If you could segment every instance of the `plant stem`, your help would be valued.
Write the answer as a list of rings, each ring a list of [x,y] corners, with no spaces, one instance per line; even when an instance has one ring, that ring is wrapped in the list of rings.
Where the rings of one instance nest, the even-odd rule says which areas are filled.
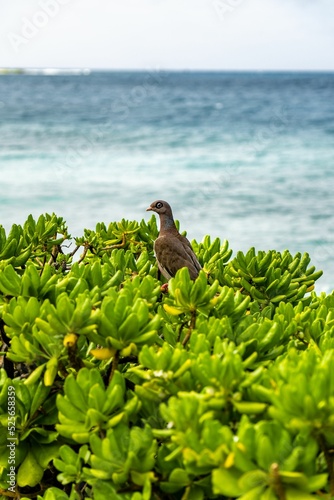
[[[334,495],[334,450],[330,449],[327,447],[325,438],[323,434],[319,434],[318,439],[318,440],[320,447],[324,454],[328,469],[329,477],[329,488],[331,497],[333,497]]]
[[[118,350],[115,353],[112,363],[112,367],[109,379],[109,383],[110,383],[112,379],[114,374],[118,367],[119,359],[120,354]]]
[[[69,254],[70,258],[71,256],[72,258],[79,249],[80,247],[80,245],[76,245],[76,246],[73,251]]]
[[[189,340],[191,336],[191,334],[196,325],[196,310],[194,310],[191,312],[191,316],[190,325],[188,331],[184,339],[183,340],[182,345],[185,346]]]
[[[183,329],[187,323],[187,319],[186,321],[182,322],[180,326],[177,338],[177,342],[181,341],[180,340]]]
[[[271,478],[272,487],[277,496],[279,500],[286,500],[286,497],[284,487],[281,481],[281,479],[279,473],[279,466],[277,463],[273,463],[270,468],[270,472]]]
[[[116,248],[124,248],[126,244],[126,234],[127,234],[126,232],[122,234],[122,239],[121,243],[116,244],[108,246],[102,249],[104,251],[110,250]]]
[[[17,498],[17,494],[15,493],[10,492],[7,490],[0,489],[0,495],[7,496],[13,498]]]
[[[84,250],[78,261],[78,263],[81,263],[84,259],[85,258],[89,248],[89,244],[88,247],[86,244],[84,247]]]

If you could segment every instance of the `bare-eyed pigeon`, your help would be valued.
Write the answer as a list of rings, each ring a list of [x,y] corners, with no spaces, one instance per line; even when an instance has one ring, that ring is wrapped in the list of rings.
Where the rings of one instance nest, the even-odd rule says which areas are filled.
[[[166,201],[161,200],[157,200],[150,205],[146,211],[155,211],[160,217],[160,230],[158,238],[154,241],[154,249],[159,269],[163,275],[168,280],[173,277],[180,268],[187,267],[189,270],[190,277],[193,281],[197,277],[201,267],[188,239],[180,234],[175,225],[171,207]]]

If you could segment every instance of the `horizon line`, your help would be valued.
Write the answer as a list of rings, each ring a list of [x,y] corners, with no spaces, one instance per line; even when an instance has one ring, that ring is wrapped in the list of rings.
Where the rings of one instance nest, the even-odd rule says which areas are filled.
[[[243,73],[247,72],[270,73],[287,72],[302,73],[333,73],[334,69],[314,69],[310,68],[306,69],[295,69],[277,68],[273,69],[239,68],[232,68],[228,69],[224,68],[161,68],[157,67],[129,68],[92,67],[76,66],[78,67],[70,66],[35,66],[13,67],[7,66],[5,67],[0,67],[0,71],[10,71],[49,70],[95,72],[103,71],[108,72],[145,72],[150,71],[173,72],[189,72],[187,73],[196,72],[224,72],[228,73],[235,72]]]

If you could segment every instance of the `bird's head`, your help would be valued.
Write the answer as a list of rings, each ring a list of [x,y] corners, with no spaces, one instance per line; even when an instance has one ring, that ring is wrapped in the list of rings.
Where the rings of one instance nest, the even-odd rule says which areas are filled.
[[[172,211],[170,205],[165,201],[162,200],[158,200],[154,202],[145,210],[149,211],[153,211],[160,215],[164,215],[163,214],[170,216],[172,215]]]

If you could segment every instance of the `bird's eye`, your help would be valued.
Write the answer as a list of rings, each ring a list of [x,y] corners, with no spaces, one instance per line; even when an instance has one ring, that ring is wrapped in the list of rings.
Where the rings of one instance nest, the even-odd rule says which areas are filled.
[[[161,202],[157,202],[159,203],[156,203],[156,208],[158,209],[162,208],[163,204]]]

